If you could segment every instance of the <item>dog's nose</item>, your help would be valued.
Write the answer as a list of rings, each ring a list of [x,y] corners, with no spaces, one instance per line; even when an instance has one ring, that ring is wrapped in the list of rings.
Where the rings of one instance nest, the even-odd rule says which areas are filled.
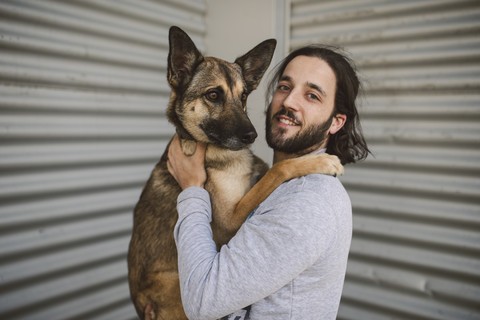
[[[246,144],[250,144],[254,142],[257,136],[257,135],[256,131],[250,131],[245,133],[244,133],[242,137],[241,136],[241,141]]]

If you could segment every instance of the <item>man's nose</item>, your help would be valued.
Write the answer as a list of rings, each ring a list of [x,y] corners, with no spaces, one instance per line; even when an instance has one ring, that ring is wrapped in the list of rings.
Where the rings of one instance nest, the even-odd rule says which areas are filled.
[[[293,90],[288,93],[283,102],[283,106],[288,109],[295,111],[298,111],[300,107],[300,103],[299,94],[295,91]]]

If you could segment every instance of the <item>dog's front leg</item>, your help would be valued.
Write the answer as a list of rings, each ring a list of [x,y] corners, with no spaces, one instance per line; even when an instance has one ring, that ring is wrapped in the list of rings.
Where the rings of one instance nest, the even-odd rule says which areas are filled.
[[[195,153],[196,149],[197,142],[193,140],[181,139],[181,146],[183,151],[185,155],[190,156],[191,156]]]
[[[276,163],[249,191],[237,204],[230,223],[230,228],[238,230],[251,212],[262,202],[282,183],[291,179],[315,173],[335,176],[343,174],[344,170],[338,157],[324,153],[320,154],[308,155],[297,158],[289,159]]]

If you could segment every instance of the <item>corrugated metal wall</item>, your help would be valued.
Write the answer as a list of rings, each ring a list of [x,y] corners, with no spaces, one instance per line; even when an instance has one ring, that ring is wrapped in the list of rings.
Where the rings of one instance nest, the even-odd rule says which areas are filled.
[[[128,295],[125,259],[132,219],[132,209],[143,185],[172,131],[164,116],[169,91],[165,79],[168,27],[175,23],[186,29],[203,51],[205,4],[203,0],[139,1],[104,1],[2,0],[0,4],[0,319],[131,319],[135,317]],[[354,204],[354,235],[339,319],[480,319],[480,2],[459,0],[405,1],[356,0],[348,1],[293,1],[290,7],[290,49],[312,42],[336,44],[346,47],[357,62],[366,90],[361,113],[365,134],[375,156],[363,163],[348,167],[343,179]]]
[[[294,48],[312,42],[327,43],[344,46],[356,61],[365,83],[366,92],[361,110],[364,132],[375,157],[371,157],[364,163],[347,167],[343,181],[352,199],[354,212],[354,234],[339,319],[480,319],[480,1],[442,0],[408,1],[353,0],[349,1],[292,1],[290,48]]]
[[[153,166],[158,160],[173,130],[165,118],[165,114],[169,92],[165,76],[169,26],[174,24],[186,29],[203,51],[206,6],[203,0],[139,1],[103,1],[85,0],[71,1],[1,0],[0,5],[0,319],[132,319],[136,317],[129,298],[126,257],[132,222],[132,209]]]

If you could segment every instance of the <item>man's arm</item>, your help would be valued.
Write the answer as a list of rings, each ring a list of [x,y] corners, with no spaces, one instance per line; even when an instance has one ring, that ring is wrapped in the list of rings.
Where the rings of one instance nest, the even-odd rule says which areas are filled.
[[[332,214],[328,214],[328,210],[318,205],[318,194],[313,195],[308,192],[292,192],[268,207],[259,207],[265,211],[253,217],[245,223],[234,238],[217,253],[210,226],[211,216],[211,207],[208,193],[202,188],[190,188],[179,194],[178,205],[179,219],[175,228],[175,236],[179,257],[179,269],[182,300],[187,316],[197,319],[217,319],[256,302],[277,291],[310,266],[324,254],[335,239],[336,220]]]

